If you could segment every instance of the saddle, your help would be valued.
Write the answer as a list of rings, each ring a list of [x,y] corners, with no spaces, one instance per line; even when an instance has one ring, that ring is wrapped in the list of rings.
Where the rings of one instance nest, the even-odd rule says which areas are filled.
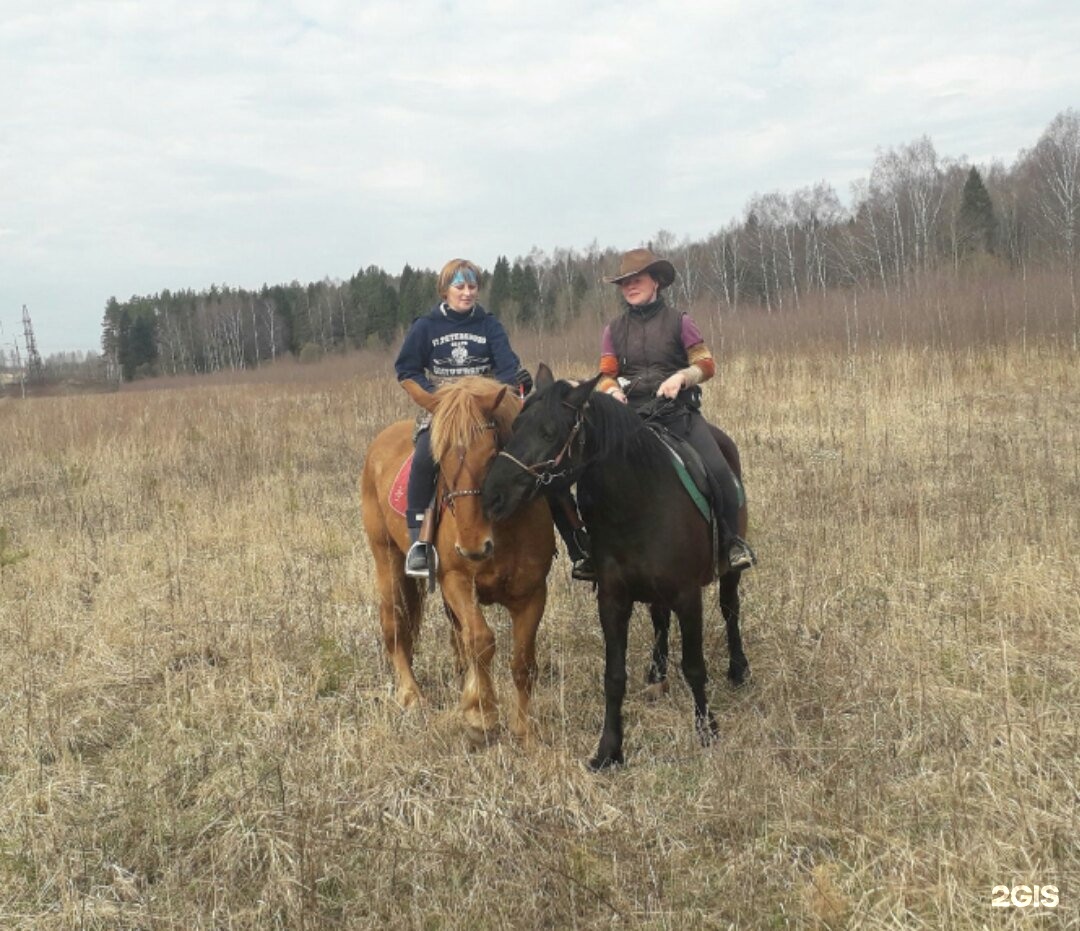
[[[409,476],[413,459],[413,453],[410,453],[403,463],[390,487],[388,497],[388,503],[392,510],[403,517],[406,515],[407,505],[407,492]]]
[[[711,525],[714,521],[711,503],[711,491],[705,465],[697,451],[686,441],[672,433],[659,423],[647,423],[647,427],[664,445],[670,454],[675,471],[684,487],[704,519]]]

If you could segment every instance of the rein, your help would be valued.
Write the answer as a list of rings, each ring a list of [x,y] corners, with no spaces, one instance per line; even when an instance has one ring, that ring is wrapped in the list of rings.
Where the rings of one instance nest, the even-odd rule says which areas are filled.
[[[506,458],[535,479],[537,486],[547,486],[556,480],[570,475],[573,470],[569,467],[557,472],[564,459],[569,460],[573,457],[572,445],[583,428],[583,412],[580,408],[576,413],[575,423],[561,449],[554,458],[531,465],[527,465],[506,451],[499,451],[498,455]]]

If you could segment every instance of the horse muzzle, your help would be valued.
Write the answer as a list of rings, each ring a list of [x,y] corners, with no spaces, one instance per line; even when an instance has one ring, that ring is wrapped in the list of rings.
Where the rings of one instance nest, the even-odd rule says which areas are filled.
[[[482,562],[491,558],[494,552],[494,545],[492,540],[489,536],[484,542],[483,547],[479,550],[463,548],[460,543],[456,543],[454,548],[457,554],[464,559],[476,562]]]

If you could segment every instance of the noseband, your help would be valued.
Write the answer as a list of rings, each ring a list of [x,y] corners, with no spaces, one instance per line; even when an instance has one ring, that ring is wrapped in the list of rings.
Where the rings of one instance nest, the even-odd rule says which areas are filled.
[[[573,469],[569,466],[557,472],[564,459],[568,461],[573,457],[572,445],[581,432],[583,425],[583,409],[575,409],[576,415],[574,424],[563,446],[554,458],[531,465],[527,465],[503,449],[497,454],[506,458],[535,479],[537,486],[547,486],[556,480],[572,474]]]

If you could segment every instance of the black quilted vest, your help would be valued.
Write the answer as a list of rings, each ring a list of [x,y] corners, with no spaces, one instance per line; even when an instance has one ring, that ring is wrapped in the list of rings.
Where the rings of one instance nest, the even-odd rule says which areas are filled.
[[[618,361],[620,378],[628,379],[631,383],[624,390],[631,405],[637,407],[652,399],[661,383],[668,377],[689,364],[688,356],[682,341],[682,313],[668,306],[662,298],[644,308],[628,307],[625,313],[612,323],[610,329],[613,347]],[[699,394],[691,390],[680,392],[680,399],[691,403],[691,396]]]

